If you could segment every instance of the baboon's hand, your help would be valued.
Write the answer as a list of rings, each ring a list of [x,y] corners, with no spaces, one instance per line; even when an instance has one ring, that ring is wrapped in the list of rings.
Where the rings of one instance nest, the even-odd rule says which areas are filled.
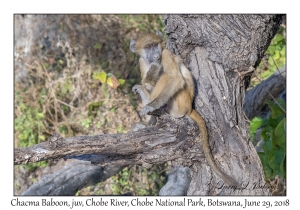
[[[142,86],[140,85],[134,85],[132,89],[133,92],[136,93],[140,93]]]
[[[150,66],[150,69],[158,69],[162,67],[162,65],[158,62],[152,62]]]
[[[152,112],[156,109],[148,105],[145,106],[144,106],[140,112],[140,116],[141,114],[142,116],[148,114],[150,112]]]

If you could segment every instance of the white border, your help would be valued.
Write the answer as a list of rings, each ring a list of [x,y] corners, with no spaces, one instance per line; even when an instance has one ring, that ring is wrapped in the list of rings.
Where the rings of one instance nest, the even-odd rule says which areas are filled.
[[[1,164],[2,168],[0,201],[0,205],[6,209],[10,208],[13,197],[13,93],[13,14],[16,13],[146,13],[234,13],[287,13],[287,65],[288,69],[287,78],[287,140],[287,173],[288,181],[286,197],[221,197],[222,200],[239,200],[243,201],[246,198],[259,201],[267,200],[272,201],[290,199],[290,206],[287,208],[299,207],[300,201],[297,195],[300,189],[298,178],[300,173],[298,160],[299,148],[299,140],[297,130],[299,130],[299,92],[297,95],[299,80],[299,19],[299,8],[296,3],[273,0],[263,1],[259,0],[245,1],[185,1],[164,1],[152,0],[147,2],[143,1],[115,1],[111,0],[107,1],[59,1],[55,0],[49,1],[29,1],[15,1],[1,2],[1,42],[1,87],[0,89],[2,98],[1,109],[1,127]],[[30,200],[41,199],[44,197],[21,197],[22,200]],[[58,200],[67,200],[72,201],[73,197],[54,197]],[[84,201],[90,197],[76,197],[75,199]],[[215,197],[205,197],[202,199],[219,199]],[[132,198],[127,197],[119,199],[131,200]],[[233,207],[221,207],[225,210]],[[163,207],[166,208],[177,208],[175,207]],[[23,207],[13,207],[18,209]],[[35,207],[26,207],[30,209]],[[55,207],[61,209],[64,207]],[[98,209],[102,207],[94,207]],[[117,207],[110,207],[114,209]]]

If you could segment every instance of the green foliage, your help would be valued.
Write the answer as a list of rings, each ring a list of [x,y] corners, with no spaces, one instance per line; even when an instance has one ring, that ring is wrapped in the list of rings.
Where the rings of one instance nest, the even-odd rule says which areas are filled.
[[[60,84],[60,91],[61,89],[60,93],[64,96],[68,94],[71,90],[71,82],[68,80],[66,81],[62,84]]]
[[[281,119],[281,117],[285,116],[286,105],[283,99],[280,99],[276,100],[276,102],[272,101],[268,101],[266,102],[269,106],[272,112],[271,112],[273,120],[274,119]]]
[[[261,127],[263,123],[263,119],[259,117],[255,117],[251,120],[250,125],[250,140],[253,141],[255,134],[257,130],[257,129]]]
[[[264,119],[257,117],[253,118],[250,124],[250,139],[253,140],[255,133],[258,128],[263,127],[261,134],[262,139],[264,140],[263,151],[258,153],[261,160],[263,166],[266,179],[271,179],[278,175],[284,178],[286,177],[286,118],[285,114],[286,106],[285,102],[281,99],[279,99],[275,102],[271,101],[266,102],[271,110],[270,114]],[[257,76],[261,78],[261,80],[265,79],[271,75],[280,68],[285,65],[286,61],[286,41],[284,37],[284,29],[285,28],[281,27],[277,34],[272,40],[270,45],[265,53],[265,56],[262,60],[257,70]],[[252,79],[252,86],[260,82]]]
[[[101,49],[102,47],[103,46],[99,43],[97,43],[92,47],[95,49]]]
[[[115,112],[116,108],[115,106],[112,107],[108,110],[111,112]]]
[[[272,40],[268,48],[265,53],[265,54],[258,67],[256,71],[256,76],[260,78],[260,80],[264,80],[270,76],[276,71],[286,64],[286,40],[284,37],[284,29],[282,26]],[[257,85],[260,81],[254,78],[251,82],[251,86],[253,86]]]
[[[157,165],[149,169],[144,168],[140,166],[136,166],[129,168],[127,167],[121,170],[116,176],[112,177],[113,183],[112,188],[113,194],[123,194],[127,192],[130,192],[140,196],[147,195],[158,195],[159,189],[161,189],[164,184],[165,178],[160,172],[164,166]]]
[[[118,83],[119,81],[120,85],[122,85],[126,82],[125,81],[124,79],[118,79]]]
[[[31,170],[33,171],[40,167],[45,167],[49,164],[48,163],[47,161],[40,161],[40,162],[25,164],[21,165],[26,169]]]
[[[82,124],[82,126],[86,127],[84,128],[89,128],[91,123],[91,121],[88,117],[87,119],[84,119],[81,124]]]
[[[113,88],[113,89],[117,89],[118,87],[123,85],[125,82],[125,80],[123,79],[119,79],[117,80],[115,76],[112,74],[111,73],[107,74],[106,72],[102,71],[98,72],[94,72],[93,77],[94,79],[99,80],[102,84],[106,84]]]
[[[63,125],[59,126],[59,133],[64,133],[66,136],[68,133],[68,127],[66,125]]]
[[[272,101],[267,102],[272,112],[264,119],[257,117],[252,120],[250,127],[251,133],[255,133],[258,128],[262,125],[263,127],[261,134],[261,136],[265,142],[263,146],[263,152],[259,152],[258,154],[261,160],[263,166],[266,179],[270,179],[278,175],[284,178],[286,177],[286,118],[285,114],[286,106],[285,102],[281,99],[277,99],[276,102]]]
[[[35,107],[34,108],[25,104],[24,102],[21,102],[21,100],[17,100],[19,103],[19,107],[22,114],[17,117],[14,122],[15,126],[15,131],[17,132],[17,136],[19,140],[18,142],[18,146],[21,147],[27,147],[41,142],[45,140],[45,137],[43,133],[45,129],[45,127],[43,123],[44,118],[44,114],[43,113],[39,108]]]
[[[286,41],[283,34],[285,29],[281,28],[277,34],[272,40],[270,45],[265,54],[268,55],[268,59],[269,69],[271,72],[275,72],[276,70],[286,64]]]
[[[125,129],[123,125],[119,125],[117,128],[117,132],[119,133],[123,133],[125,130]]]
[[[88,116],[94,116],[94,118],[97,114],[97,110],[99,109],[99,107],[103,105],[103,101],[99,101],[101,102],[94,102],[90,103],[89,107],[88,108]]]
[[[100,72],[94,72],[93,77],[94,79],[98,79],[101,83],[106,83],[107,77],[107,76],[106,72],[102,71]]]

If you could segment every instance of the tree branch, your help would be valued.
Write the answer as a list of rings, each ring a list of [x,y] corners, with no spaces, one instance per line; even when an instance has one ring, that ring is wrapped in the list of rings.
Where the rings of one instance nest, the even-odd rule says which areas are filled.
[[[84,160],[103,165],[114,164],[122,165],[135,164],[142,164],[146,166],[149,164],[157,164],[183,157],[188,164],[195,157],[197,153],[196,149],[202,149],[201,145],[197,145],[193,150],[195,136],[199,135],[197,126],[192,122],[190,126],[186,126],[189,122],[188,118],[174,119],[165,114],[161,116],[156,126],[152,126],[138,132],[131,132],[127,134],[119,134],[87,136],[77,136],[68,138],[52,137],[47,141],[27,148],[15,148],[15,153],[14,164],[22,164],[31,163],[49,159],[70,158],[74,158]],[[191,148],[192,152],[188,154],[184,151]]]
[[[286,66],[284,66],[278,71],[277,71],[271,76],[267,79],[263,81],[259,84],[250,90],[246,92],[244,103],[244,109],[246,116],[250,119],[258,115],[260,111],[265,104],[266,99],[267,100],[271,100],[273,95],[273,97],[277,97],[285,88],[286,84]]]

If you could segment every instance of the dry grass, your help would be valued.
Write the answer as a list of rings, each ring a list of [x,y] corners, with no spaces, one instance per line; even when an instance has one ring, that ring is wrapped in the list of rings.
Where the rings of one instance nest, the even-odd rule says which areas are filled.
[[[140,120],[135,110],[138,104],[139,99],[131,93],[131,86],[140,80],[139,71],[137,65],[137,57],[129,51],[129,41],[139,29],[141,20],[145,21],[146,15],[133,16],[129,15],[47,15],[27,16],[15,15],[15,110],[14,114],[15,122],[15,147],[26,146],[38,143],[47,139],[55,131],[64,137],[107,133],[128,132],[133,124]],[[102,84],[97,80],[93,79],[93,73],[102,70],[125,80],[125,84],[116,90],[106,84]],[[19,195],[26,187],[23,181],[17,180],[23,176],[18,173],[36,173],[38,168],[32,167],[24,171],[24,166],[22,170],[15,168],[15,193]],[[111,179],[106,182],[108,190],[112,188],[109,183],[116,183],[117,179]],[[158,16],[150,15],[152,23],[160,20]],[[35,176],[33,180],[27,180],[29,186],[40,177]],[[141,185],[145,185],[146,179],[137,180]],[[143,22],[149,28],[151,23]],[[129,24],[131,20],[136,20],[133,24]],[[135,179],[134,175],[127,178]]]

